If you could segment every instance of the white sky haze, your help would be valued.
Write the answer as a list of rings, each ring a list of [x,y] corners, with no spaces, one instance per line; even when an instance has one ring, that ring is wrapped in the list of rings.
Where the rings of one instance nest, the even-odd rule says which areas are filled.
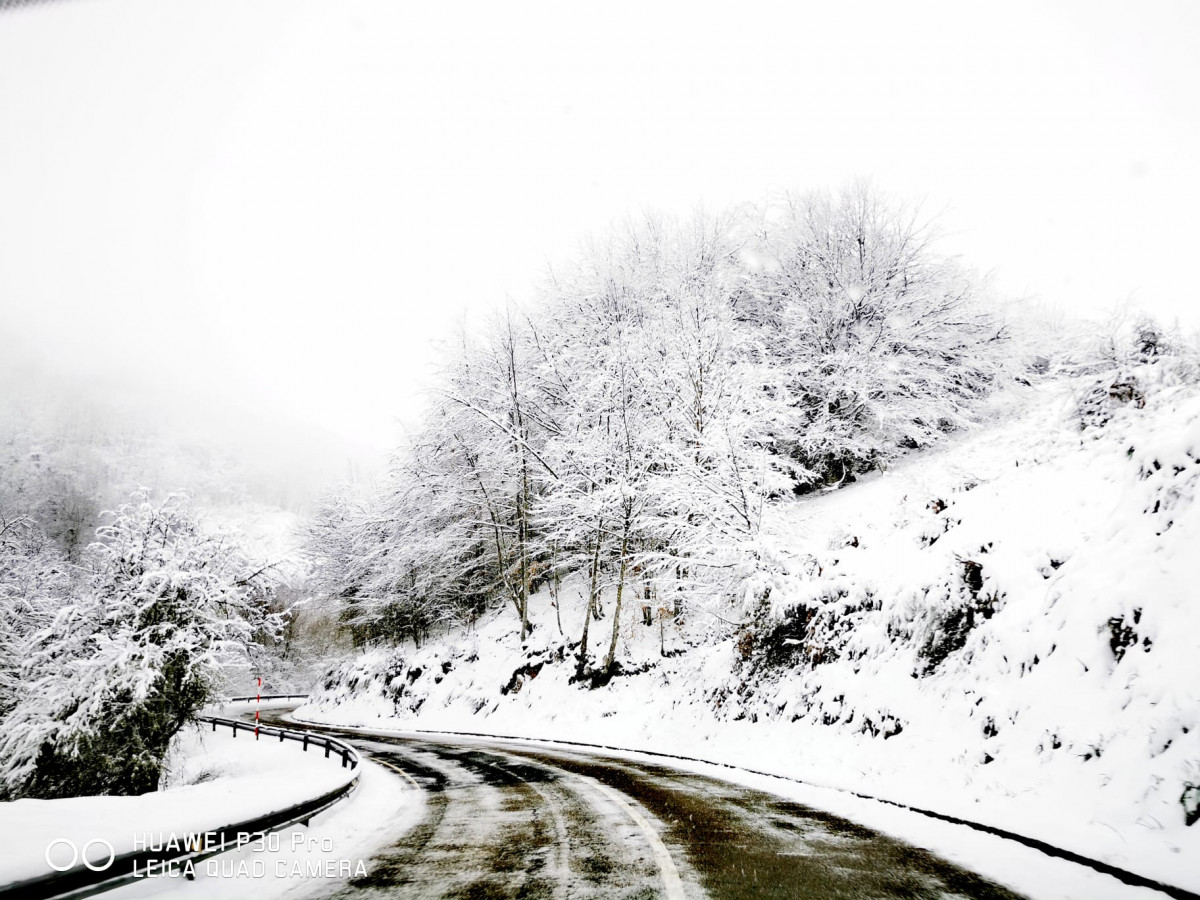
[[[1132,297],[1152,311],[1200,326],[1191,274],[1200,196],[1200,53],[1200,4],[1186,2],[654,4],[418,4],[360,0],[60,0],[0,9],[0,335],[57,372],[115,391],[169,395],[215,412],[214,423],[298,419],[367,449],[390,445],[396,417],[411,418],[419,404],[418,384],[457,321],[524,292],[550,261],[565,257],[585,234],[648,208],[676,213],[760,198],[773,189],[835,187],[859,175],[942,214],[948,248],[995,275],[997,288],[1096,315]]]

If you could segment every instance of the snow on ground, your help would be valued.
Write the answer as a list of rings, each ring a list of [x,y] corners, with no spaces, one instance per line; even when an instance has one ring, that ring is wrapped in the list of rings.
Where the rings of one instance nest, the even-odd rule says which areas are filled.
[[[47,851],[56,839],[65,839],[81,850],[92,839],[107,839],[117,855],[134,849],[136,841],[146,846],[174,834],[181,840],[184,834],[203,832],[250,819],[326,793],[345,783],[354,774],[336,759],[325,759],[322,753],[304,752],[299,743],[259,739],[242,731],[235,740],[228,729],[209,730],[210,726],[200,726],[183,731],[173,744],[168,788],[164,790],[134,797],[92,797],[52,800],[24,799],[0,804],[0,833],[5,836],[5,852],[0,858],[0,884],[43,875],[48,871]],[[50,850],[50,860],[61,867],[69,863],[73,852],[62,842]],[[107,847],[94,844],[88,858],[101,862],[109,856]]]
[[[163,896],[178,891],[185,898],[253,897],[257,900],[271,900],[278,897],[301,898],[327,894],[332,885],[345,880],[346,873],[355,874],[360,863],[370,873],[370,856],[375,850],[401,836],[420,821],[425,807],[421,792],[398,775],[367,759],[360,764],[360,785],[350,797],[312,819],[307,826],[297,826],[276,832],[268,844],[249,843],[245,847],[215,856],[196,865],[194,882],[171,876],[143,880],[118,889],[107,895],[115,900]]]
[[[643,627],[635,601],[623,626],[620,658],[642,674],[624,675],[598,691],[568,683],[574,666],[555,657],[563,642],[544,591],[531,604],[538,629],[522,649],[510,609],[417,651],[374,650],[346,664],[297,715],[311,721],[370,726],[387,725],[575,740],[696,756],[870,794],[1012,830],[1192,890],[1200,889],[1200,827],[1188,825],[1200,806],[1200,592],[1190,571],[1200,543],[1200,517],[1193,502],[1200,477],[1200,389],[1180,361],[1161,360],[1134,369],[1005,391],[997,399],[990,424],[935,452],[914,454],[885,474],[774,508],[764,527],[759,617],[742,628],[721,625],[702,613],[666,629],[665,646],[680,655],[660,659],[658,625]],[[561,610],[569,640],[577,639],[583,608],[577,584]],[[592,650],[608,639],[609,619],[593,624]]]

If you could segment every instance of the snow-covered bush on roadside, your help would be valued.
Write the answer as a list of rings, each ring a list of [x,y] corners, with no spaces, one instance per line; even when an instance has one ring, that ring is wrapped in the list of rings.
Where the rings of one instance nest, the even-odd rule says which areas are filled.
[[[9,796],[61,797],[103,793],[136,794],[156,789],[169,740],[212,697],[224,664],[278,634],[282,618],[269,612],[269,591],[261,571],[240,550],[232,535],[204,533],[181,494],[155,506],[143,492],[110,516],[83,557],[85,566],[42,628],[28,637],[19,669],[21,688],[0,730],[0,778]]]
[[[932,231],[914,209],[892,201],[864,183],[835,194],[788,195],[758,212],[763,230],[748,246],[753,264],[736,316],[761,354],[755,373],[764,393],[759,422],[778,465],[791,473],[799,492],[847,480],[892,460],[905,449],[932,446],[971,421],[974,407],[1013,361],[1006,323],[986,301],[980,279],[934,249]]]

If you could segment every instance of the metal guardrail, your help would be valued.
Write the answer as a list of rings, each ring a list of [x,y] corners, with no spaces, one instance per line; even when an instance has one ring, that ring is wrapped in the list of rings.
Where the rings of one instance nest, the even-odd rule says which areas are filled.
[[[196,836],[202,845],[198,849],[186,847],[173,851],[144,849],[116,855],[110,865],[99,871],[80,865],[62,872],[55,872],[0,887],[0,897],[4,900],[58,900],[89,897],[143,879],[136,872],[145,872],[151,863],[161,870],[164,865],[183,867],[188,861],[195,863],[226,851],[252,844],[267,833],[300,823],[306,824],[315,816],[350,794],[358,784],[359,755],[351,746],[332,738],[315,738],[311,735],[271,726],[258,726],[259,734],[303,743],[305,751],[311,746],[324,750],[326,759],[335,753],[341,758],[343,768],[348,767],[355,773],[346,783],[317,797],[237,823],[206,830]],[[255,732],[255,725],[229,719],[205,716],[198,721],[212,724],[214,732],[218,726],[231,728],[234,737],[241,731]]]
[[[310,745],[319,749],[323,747],[325,758],[329,758],[332,752],[336,752],[342,758],[342,767],[357,768],[359,761],[358,753],[349,745],[334,738],[326,737],[315,737],[310,733],[289,730],[269,725],[253,724],[236,720],[205,716],[199,716],[197,722],[211,723],[214,733],[218,726],[229,727],[236,739],[239,730],[248,732],[255,735],[256,740],[262,736],[277,737],[281,743],[286,740],[302,743],[304,752],[308,751]]]
[[[305,694],[266,694],[227,698],[225,703],[247,702],[269,700],[307,699],[309,695]]]

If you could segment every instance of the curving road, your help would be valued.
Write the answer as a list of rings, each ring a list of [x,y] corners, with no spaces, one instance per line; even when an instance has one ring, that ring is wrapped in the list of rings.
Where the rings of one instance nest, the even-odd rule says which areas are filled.
[[[827,813],[729,783],[653,765],[524,746],[373,736],[330,729],[316,729],[350,741],[366,755],[415,783],[426,792],[425,818],[367,861],[368,875],[338,887],[332,897],[477,898],[832,898],[1014,898],[1019,895],[926,852]]]

